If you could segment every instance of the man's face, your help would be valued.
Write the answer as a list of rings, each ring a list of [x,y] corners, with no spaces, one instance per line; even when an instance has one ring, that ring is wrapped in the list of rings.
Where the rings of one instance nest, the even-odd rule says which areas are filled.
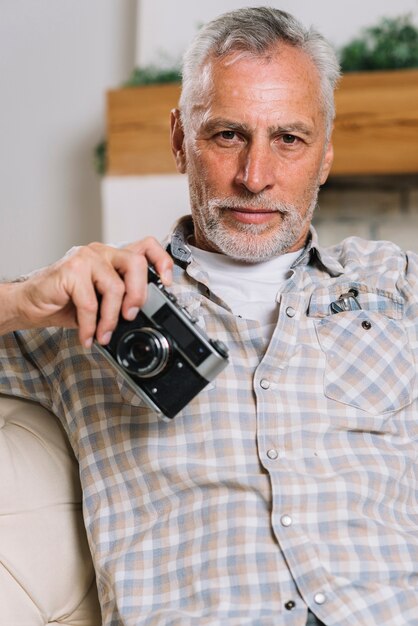
[[[172,144],[179,171],[188,173],[192,214],[195,225],[195,244],[202,249],[224,253],[232,257],[254,262],[303,247],[309,228],[320,184],[326,180],[332,161],[332,147],[326,140],[325,116],[320,96],[319,78],[315,67],[304,52],[283,44],[267,58],[244,57],[236,60],[233,55],[209,64],[210,77],[206,87],[192,106],[190,129],[184,134],[177,110],[172,117]]]

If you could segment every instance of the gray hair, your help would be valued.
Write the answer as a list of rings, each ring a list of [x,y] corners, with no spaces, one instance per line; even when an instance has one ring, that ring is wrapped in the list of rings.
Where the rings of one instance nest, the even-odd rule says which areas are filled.
[[[327,40],[318,32],[312,28],[306,29],[292,16],[284,11],[267,7],[256,7],[254,8],[243,8],[223,14],[205,25],[199,32],[184,55],[182,75],[182,93],[180,99],[180,106],[183,125],[187,126],[190,121],[193,102],[197,94],[202,91],[206,75],[205,66],[210,58],[221,58],[233,53],[250,54],[256,56],[266,55],[279,43],[290,44],[304,51],[313,62],[319,72],[322,99],[326,117],[327,134],[330,134],[335,113],[334,90],[340,76],[339,64],[334,50]]]

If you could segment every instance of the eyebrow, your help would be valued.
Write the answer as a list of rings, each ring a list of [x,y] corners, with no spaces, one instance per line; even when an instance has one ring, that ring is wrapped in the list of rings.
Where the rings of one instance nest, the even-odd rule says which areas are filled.
[[[297,132],[303,134],[307,136],[312,136],[314,132],[312,128],[301,122],[295,122],[297,123],[289,124],[284,126],[274,127],[269,127],[269,132],[273,133],[278,132],[290,133]]]
[[[202,125],[203,131],[210,133],[215,131],[221,127],[229,130],[246,134],[250,134],[252,131],[251,127],[244,123],[238,122],[225,118],[219,117],[206,120],[208,121],[203,121]],[[273,126],[268,127],[268,131],[270,135],[297,132],[307,136],[313,136],[313,129],[301,122],[295,122],[290,124]]]
[[[250,127],[243,123],[235,122],[231,120],[224,118],[219,117],[217,118],[212,118],[206,121],[203,121],[202,126],[203,130],[209,133],[213,132],[221,127],[238,132],[250,133],[251,131]]]

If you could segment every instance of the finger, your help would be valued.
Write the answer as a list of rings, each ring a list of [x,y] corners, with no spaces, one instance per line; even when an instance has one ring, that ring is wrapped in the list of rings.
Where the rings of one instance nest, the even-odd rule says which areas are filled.
[[[89,347],[95,335],[99,343],[106,343],[117,322],[124,292],[123,281],[111,263],[113,249],[97,243],[72,249],[59,264],[59,273],[63,287],[71,300],[75,308],[80,340],[84,346]],[[101,299],[100,308],[100,316],[98,316],[99,307],[98,294]]]
[[[73,281],[74,287],[71,296],[77,308],[77,317],[81,326],[80,331],[84,345],[90,345],[92,331],[99,343],[107,345],[118,322],[122,305],[127,287],[124,282],[126,276],[128,286],[131,291],[131,297],[141,304],[145,301],[147,281],[145,277],[141,278],[141,273],[138,268],[141,264],[141,260],[133,252],[108,246],[98,243],[94,243],[81,249],[71,261],[72,265],[81,266],[80,272],[72,272],[72,276],[77,275],[81,278]],[[142,275],[146,276],[146,262],[143,257],[142,262],[143,269]],[[100,304],[96,301],[99,295]]]
[[[118,321],[125,289],[123,281],[114,264],[115,249],[96,243],[81,248],[68,258],[63,266],[68,293],[76,308],[80,339],[85,347],[91,345],[94,335],[99,343],[107,344]]]
[[[101,314],[104,318],[103,327],[101,324],[99,329],[104,331],[105,322],[107,331],[111,330],[110,326],[113,325],[115,310],[114,305],[119,304],[119,309],[125,318],[131,320],[135,318],[139,310],[146,301],[148,280],[148,264],[147,260],[143,254],[138,254],[127,247],[120,249],[115,248],[111,250],[110,263],[118,278],[116,285],[113,281],[111,276],[106,276],[106,282],[102,280],[97,283],[97,288],[103,295],[103,301],[102,305],[103,311]],[[108,290],[115,289],[116,292],[111,302]],[[122,280],[123,290],[119,291],[121,287]]]
[[[125,319],[132,320],[136,317],[140,308],[144,305],[147,296],[148,278],[148,266],[157,262],[166,274],[165,279],[167,281],[167,272],[171,270],[172,262],[171,258],[156,240],[150,237],[145,240],[131,244],[115,252],[113,262],[119,273],[123,277],[126,290],[122,307],[122,314]]]
[[[146,237],[145,239],[129,244],[126,248],[137,254],[144,256],[149,264],[153,265],[156,271],[159,275],[163,283],[168,287],[172,282],[172,276],[173,260],[169,254],[154,237]]]
[[[172,265],[171,259],[155,238],[150,237],[121,249],[110,247],[97,243],[72,251],[65,263],[67,270],[72,278],[68,287],[68,293],[74,303],[79,330],[80,339],[85,346],[90,346],[94,335],[99,343],[107,345],[118,322],[121,313],[126,319],[133,320],[146,299],[148,279],[148,263],[155,264],[157,271],[164,272],[165,281]],[[97,292],[100,297],[100,307],[97,298]]]
[[[100,280],[96,281],[96,285],[97,291],[101,294],[100,307],[98,318],[96,316],[96,338],[98,342],[104,345],[109,343],[112,334],[118,322],[122,305],[123,298],[125,293],[125,285],[123,280],[116,271],[111,271],[105,279],[102,275]]]
[[[79,338],[83,346],[87,348],[91,347],[96,330],[97,321],[98,305],[97,296],[92,283],[87,281],[80,281],[77,286],[77,289],[74,289],[71,296],[74,307],[75,307]]]
[[[130,251],[131,258],[127,268],[123,275],[125,286],[125,293],[122,305],[121,313],[125,319],[130,320],[135,319],[140,309],[144,304],[147,298],[148,276],[148,264],[146,258],[138,255]]]

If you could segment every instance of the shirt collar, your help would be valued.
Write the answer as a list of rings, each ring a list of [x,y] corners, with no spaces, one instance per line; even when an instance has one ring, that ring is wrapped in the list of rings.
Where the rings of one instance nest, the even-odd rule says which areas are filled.
[[[315,228],[311,225],[306,244],[300,255],[293,264],[292,269],[304,265],[313,264],[330,274],[330,276],[335,277],[339,276],[345,272],[343,267],[336,257],[327,252],[326,249],[320,247],[318,243],[318,236]]]
[[[311,225],[306,245],[300,255],[292,265],[292,270],[300,266],[312,264],[317,266],[324,270],[333,277],[339,276],[344,273],[344,269],[337,259],[318,245],[318,236],[315,229]],[[193,235],[194,229],[191,215],[187,215],[180,218],[175,224],[171,234],[166,242],[166,246],[172,256],[177,263],[184,267],[188,265],[192,258],[192,253],[187,241]]]

